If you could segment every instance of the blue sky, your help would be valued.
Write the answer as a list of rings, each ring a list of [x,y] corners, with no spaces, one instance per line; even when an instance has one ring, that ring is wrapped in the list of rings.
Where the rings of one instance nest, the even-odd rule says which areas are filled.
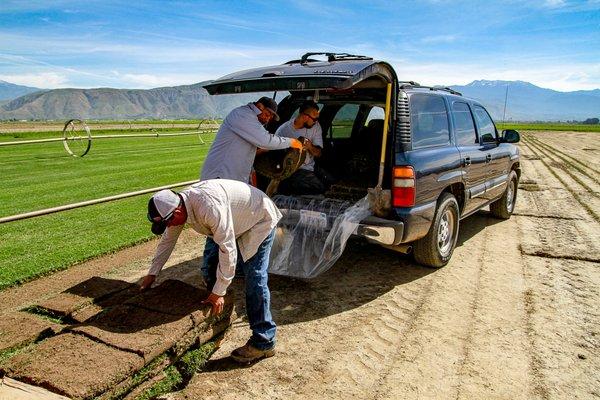
[[[193,83],[216,78],[237,70],[281,63],[298,57],[308,51],[333,51],[368,55],[391,62],[401,79],[418,81],[423,84],[465,84],[477,79],[523,80],[545,87],[563,91],[600,88],[600,0],[478,1],[449,1],[443,0],[401,1],[386,0],[321,2],[312,0],[278,1],[174,1],[142,0],[134,1],[0,0],[0,79],[14,83],[44,88],[87,87],[145,88]]]

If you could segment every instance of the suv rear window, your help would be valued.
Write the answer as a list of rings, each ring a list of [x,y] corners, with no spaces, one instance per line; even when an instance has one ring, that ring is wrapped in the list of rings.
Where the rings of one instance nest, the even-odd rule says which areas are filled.
[[[353,125],[359,110],[360,105],[354,104],[345,104],[339,109],[334,118],[331,125],[332,134],[332,138],[350,138],[352,133]]]
[[[411,95],[410,100],[411,129],[413,149],[426,147],[446,145],[450,142],[448,117],[444,100],[441,96],[417,93]]]

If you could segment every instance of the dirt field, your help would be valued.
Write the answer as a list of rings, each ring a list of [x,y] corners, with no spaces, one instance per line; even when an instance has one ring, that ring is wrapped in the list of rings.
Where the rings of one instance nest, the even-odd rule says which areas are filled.
[[[438,271],[413,264],[409,258],[356,240],[350,243],[342,259],[327,273],[309,283],[275,276],[270,278],[274,317],[279,326],[277,356],[248,367],[239,367],[228,358],[229,352],[246,341],[249,332],[246,320],[240,318],[203,371],[197,374],[183,389],[168,396],[173,399],[351,398],[370,399],[529,399],[600,398],[600,199],[600,147],[597,133],[525,132],[521,144],[523,169],[515,214],[508,222],[494,219],[484,211],[462,221],[458,245],[450,264]],[[0,293],[1,311],[19,308],[97,274],[133,282],[143,275],[156,242],[151,242]],[[159,279],[176,278],[198,284],[197,268],[201,251],[197,235],[189,232]],[[238,314],[244,315],[240,282],[235,282]]]

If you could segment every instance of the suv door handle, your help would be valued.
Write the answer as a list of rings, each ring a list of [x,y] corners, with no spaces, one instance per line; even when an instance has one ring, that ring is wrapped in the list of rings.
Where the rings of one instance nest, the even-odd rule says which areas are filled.
[[[471,165],[471,158],[469,157],[465,157],[463,160],[463,166],[466,166],[464,167]]]
[[[492,158],[492,155],[488,153],[486,156],[486,163],[487,163],[491,162]]]

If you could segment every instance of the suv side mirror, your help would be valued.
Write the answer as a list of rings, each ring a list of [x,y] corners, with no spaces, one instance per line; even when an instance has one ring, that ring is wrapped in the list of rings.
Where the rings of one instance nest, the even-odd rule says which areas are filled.
[[[506,130],[503,130],[499,142],[504,143],[516,143],[520,141],[520,136],[519,134],[516,130],[510,129]]]

